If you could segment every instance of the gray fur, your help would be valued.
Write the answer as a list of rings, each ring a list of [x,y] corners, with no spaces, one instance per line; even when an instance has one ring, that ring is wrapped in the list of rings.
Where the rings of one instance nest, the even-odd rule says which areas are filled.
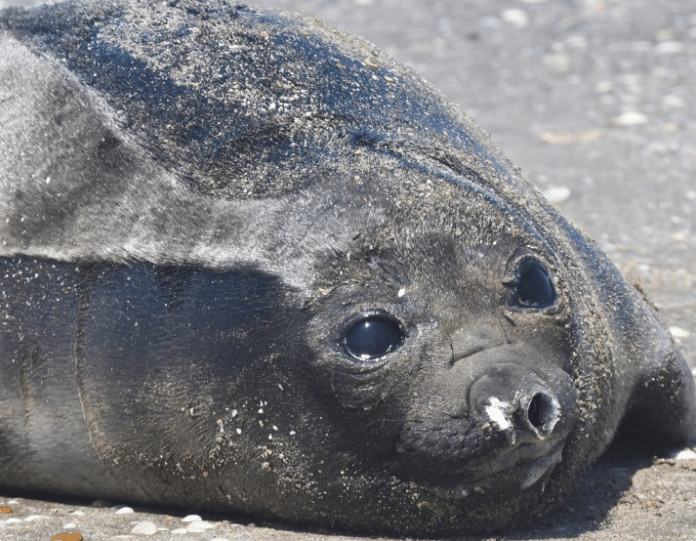
[[[131,0],[69,3],[0,13],[0,259],[3,265],[2,406],[12,413],[0,424],[0,485],[10,488],[113,498],[231,512],[359,530],[425,535],[487,531],[537,516],[564,498],[612,439],[622,419],[629,419],[658,443],[679,444],[696,437],[696,401],[692,375],[654,311],[594,244],[546,203],[480,129],[411,71],[364,42],[314,20],[217,1],[152,2]],[[374,362],[359,363],[346,352],[344,334],[356,318],[378,312],[390,314],[402,329],[403,343]],[[547,309],[519,308],[510,295],[526,258],[543,266],[557,298]],[[53,433],[36,419],[65,419]],[[543,416],[531,421],[533,397],[542,404]],[[29,404],[25,396],[39,393],[49,399]]]

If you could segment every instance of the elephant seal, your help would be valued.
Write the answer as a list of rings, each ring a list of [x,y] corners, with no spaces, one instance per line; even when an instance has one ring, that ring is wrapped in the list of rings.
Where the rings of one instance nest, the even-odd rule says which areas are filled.
[[[696,437],[696,404],[693,377],[666,329],[639,291],[628,284],[595,244],[554,211],[475,125],[412,72],[363,41],[316,21],[216,0],[104,0],[5,10],[0,17],[0,364],[0,485],[6,489],[124,500],[361,531],[421,536],[484,532],[532,519],[565,498],[626,419],[655,442],[677,445]]]

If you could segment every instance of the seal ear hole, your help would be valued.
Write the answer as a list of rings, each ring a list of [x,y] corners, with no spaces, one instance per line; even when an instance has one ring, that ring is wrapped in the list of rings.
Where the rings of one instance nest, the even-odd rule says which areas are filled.
[[[398,321],[389,315],[380,314],[364,317],[358,321],[349,328],[344,337],[343,344],[347,352],[353,357],[359,360],[364,361],[380,358],[395,350],[403,341],[404,335]]]
[[[532,259],[526,259],[519,265],[518,277],[514,285],[513,298],[513,304],[527,308],[546,308],[554,305],[557,299],[556,293],[550,278],[546,270],[539,261]]]

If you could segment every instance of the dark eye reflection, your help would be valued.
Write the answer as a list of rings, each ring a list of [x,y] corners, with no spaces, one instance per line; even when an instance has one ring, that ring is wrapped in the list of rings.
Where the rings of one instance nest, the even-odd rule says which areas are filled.
[[[395,319],[385,315],[376,315],[367,317],[359,321],[348,330],[344,339],[344,345],[349,354],[361,360],[369,360],[379,358],[395,350],[404,338],[399,325]]]
[[[523,307],[540,308],[545,308],[553,305],[556,301],[556,293],[546,270],[538,261],[532,260],[527,260],[522,263],[520,267],[519,276],[515,286],[516,304]]]

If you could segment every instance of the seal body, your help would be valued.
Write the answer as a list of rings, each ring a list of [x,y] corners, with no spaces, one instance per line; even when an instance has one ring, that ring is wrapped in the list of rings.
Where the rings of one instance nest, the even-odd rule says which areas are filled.
[[[413,73],[364,42],[315,21],[223,2],[107,0],[5,10],[0,16],[0,401],[0,486],[9,489],[116,499],[253,516],[362,531],[425,536],[487,531],[537,516],[567,496],[625,419],[655,442],[678,445],[696,437],[696,402],[692,374],[653,310],[593,243],[551,208],[476,126]]]

